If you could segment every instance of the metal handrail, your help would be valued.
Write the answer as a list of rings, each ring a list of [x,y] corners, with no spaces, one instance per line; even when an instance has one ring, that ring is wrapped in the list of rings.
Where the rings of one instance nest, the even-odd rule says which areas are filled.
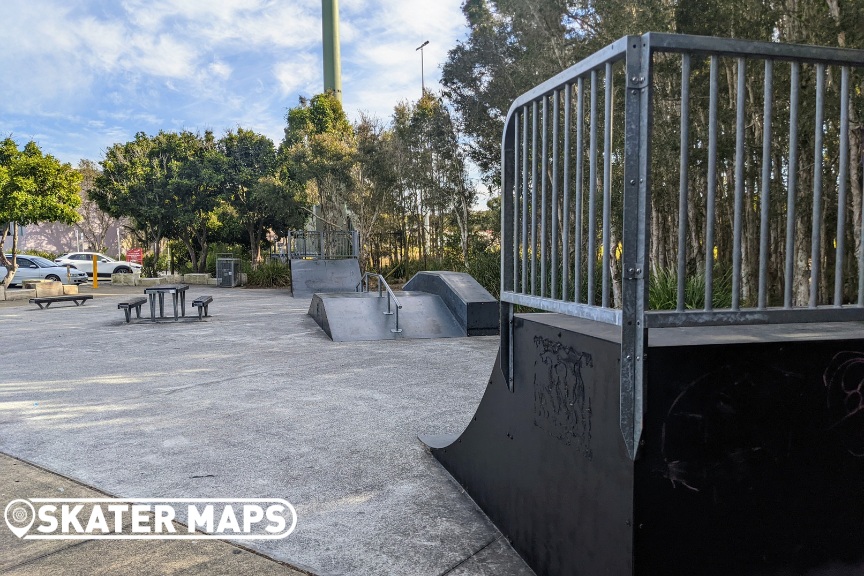
[[[355,288],[355,292],[369,292],[369,278],[373,277],[378,279],[378,297],[382,299],[383,295],[382,288],[387,290],[387,311],[382,314],[387,315],[393,315],[394,313],[391,309],[391,297],[395,306],[395,315],[396,325],[395,329],[391,329],[391,333],[401,333],[402,329],[399,326],[399,311],[402,307],[391,288],[389,286],[384,278],[381,274],[366,272],[358,283]],[[362,291],[361,286],[364,288]]]

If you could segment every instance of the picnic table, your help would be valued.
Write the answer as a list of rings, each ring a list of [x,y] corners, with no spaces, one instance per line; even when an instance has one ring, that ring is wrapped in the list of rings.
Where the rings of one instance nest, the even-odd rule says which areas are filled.
[[[166,294],[171,294],[173,302],[174,321],[179,320],[178,311],[178,299],[180,304],[179,309],[180,315],[185,316],[185,294],[190,286],[183,284],[164,284],[145,288],[144,292],[148,296],[152,321],[156,322],[155,305],[158,297],[159,309],[159,317],[164,319],[164,300]]]

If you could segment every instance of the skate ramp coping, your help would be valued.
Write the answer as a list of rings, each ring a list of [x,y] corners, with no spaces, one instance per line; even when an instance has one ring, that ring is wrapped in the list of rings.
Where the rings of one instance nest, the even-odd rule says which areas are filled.
[[[292,294],[296,298],[305,298],[310,297],[315,293],[353,292],[356,288],[361,279],[361,275],[358,260],[353,258],[325,260],[317,260],[295,259],[290,260]]]

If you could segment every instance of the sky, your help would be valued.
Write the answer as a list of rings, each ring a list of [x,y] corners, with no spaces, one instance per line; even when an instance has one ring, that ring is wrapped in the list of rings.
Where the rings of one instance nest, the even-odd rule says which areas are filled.
[[[0,139],[10,136],[21,145],[32,139],[47,153],[75,166],[81,158],[99,162],[110,145],[132,140],[137,132],[212,130],[218,136],[239,126],[269,136],[277,145],[282,140],[286,109],[297,106],[300,98],[323,92],[321,0],[0,0],[0,71]],[[356,121],[362,111],[386,121],[399,101],[416,101],[421,95],[421,55],[415,49],[428,39],[424,52],[425,87],[439,90],[440,69],[450,49],[468,33],[459,0],[339,0],[343,105],[349,118]]]

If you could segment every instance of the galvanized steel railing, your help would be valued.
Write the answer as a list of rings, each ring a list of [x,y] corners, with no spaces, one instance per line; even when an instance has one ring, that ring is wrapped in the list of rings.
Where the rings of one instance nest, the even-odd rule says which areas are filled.
[[[287,243],[290,259],[343,259],[359,257],[359,232],[355,230],[351,231],[336,230],[320,231],[301,230],[288,232]]]
[[[381,274],[366,272],[358,283],[355,288],[355,292],[369,292],[369,278],[376,278],[378,287],[378,297],[382,298],[385,290],[387,294],[387,311],[382,313],[385,315],[393,315],[395,309],[395,328],[391,329],[391,333],[401,333],[402,329],[399,326],[399,311],[402,307],[389,285]],[[395,308],[391,309],[391,298]]]
[[[861,197],[849,195],[858,158],[850,158],[851,137],[861,151],[864,133],[850,132],[850,114],[864,114],[863,51],[653,33],[623,38],[516,99],[507,117],[502,142],[502,365],[512,389],[512,313],[516,304],[621,326],[621,427],[631,457],[635,457],[642,428],[644,355],[649,327],[864,320],[864,222]],[[667,270],[675,277],[675,300],[649,309],[649,280]],[[714,268],[729,265],[730,303],[714,306],[720,291]],[[688,276],[705,281],[698,291],[699,307],[687,305]],[[652,146],[673,148],[661,166],[652,158]],[[774,79],[788,77],[788,88],[776,88]],[[745,238],[758,237],[758,249]],[[833,260],[833,275],[823,268]],[[672,263],[663,255],[675,252]]]

